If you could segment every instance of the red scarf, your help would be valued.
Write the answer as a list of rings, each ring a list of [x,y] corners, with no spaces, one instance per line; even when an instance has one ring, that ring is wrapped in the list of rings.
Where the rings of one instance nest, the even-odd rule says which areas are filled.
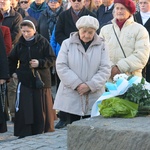
[[[116,22],[120,29],[121,30],[123,26],[126,21],[127,20],[121,21],[120,22],[117,18],[116,21]]]

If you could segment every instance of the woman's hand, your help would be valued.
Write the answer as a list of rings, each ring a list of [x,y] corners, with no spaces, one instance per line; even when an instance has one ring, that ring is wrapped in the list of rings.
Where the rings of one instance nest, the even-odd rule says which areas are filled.
[[[30,63],[30,67],[33,68],[37,68],[39,65],[39,61],[37,59],[33,59],[28,63]]]
[[[111,79],[113,79],[113,78],[116,74],[120,74],[121,73],[118,67],[117,66],[113,66],[115,67],[112,67],[111,74]]]
[[[90,89],[88,85],[84,83],[80,84],[77,88],[77,92],[80,94],[78,95],[83,95],[90,91]]]
[[[7,80],[1,79],[0,80],[0,85],[4,84],[6,81]]]

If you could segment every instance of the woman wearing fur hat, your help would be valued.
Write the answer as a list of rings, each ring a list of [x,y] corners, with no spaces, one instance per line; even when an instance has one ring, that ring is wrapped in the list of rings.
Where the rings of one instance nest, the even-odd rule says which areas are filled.
[[[116,74],[125,73],[131,75],[142,76],[142,70],[146,64],[147,63],[150,51],[149,38],[148,32],[146,30],[143,26],[135,22],[134,23],[133,14],[134,14],[136,9],[135,6],[134,2],[131,0],[114,0],[114,5],[115,3],[114,10],[114,19],[112,20],[112,24],[107,25],[102,28],[100,33],[100,37],[104,38],[107,44],[108,44],[110,57],[111,61],[111,80]]]
[[[79,120],[82,116],[82,118],[89,117],[91,108],[94,103],[105,90],[105,83],[110,75],[110,65],[109,61],[108,50],[103,40],[96,33],[96,31],[99,27],[99,23],[97,19],[91,16],[84,16],[80,17],[76,23],[76,27],[80,31],[71,33],[69,38],[63,41],[56,62],[56,69],[59,77],[61,81],[57,92],[54,104],[54,108],[68,113],[67,115],[68,123],[72,123],[74,121]]]
[[[18,78],[18,86],[17,91],[16,104],[15,108],[16,110],[15,114],[14,131],[14,135],[21,138],[27,136],[44,133],[45,132],[50,132],[54,131],[54,120],[56,116],[55,111],[52,109],[53,105],[51,94],[50,85],[50,76],[49,67],[54,64],[55,57],[53,52],[47,40],[40,35],[36,33],[36,28],[32,20],[24,20],[20,25],[21,30],[22,34],[18,42],[10,54],[9,59],[10,73],[13,78]],[[18,61],[21,63],[17,67]]]

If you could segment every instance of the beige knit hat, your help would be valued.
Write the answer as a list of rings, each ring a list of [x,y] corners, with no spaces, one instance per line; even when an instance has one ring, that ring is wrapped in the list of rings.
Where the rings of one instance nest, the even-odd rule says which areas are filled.
[[[76,27],[79,29],[83,27],[92,28],[96,30],[99,28],[99,23],[97,19],[93,17],[88,15],[89,16],[84,16],[80,17],[76,23]]]

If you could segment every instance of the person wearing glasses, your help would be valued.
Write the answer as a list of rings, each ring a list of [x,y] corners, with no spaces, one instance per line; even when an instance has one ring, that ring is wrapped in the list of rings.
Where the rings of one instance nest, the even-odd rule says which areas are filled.
[[[79,18],[83,16],[88,15],[92,16],[96,18],[96,15],[84,7],[83,0],[70,0],[71,6],[68,10],[63,11],[59,16],[58,20],[56,24],[56,28],[55,33],[56,40],[59,45],[61,45],[64,40],[70,37],[70,33],[74,32],[78,30],[75,24]],[[66,112],[60,111],[59,113],[60,121],[56,124],[55,128],[62,128],[66,126],[68,124],[67,119],[68,114]],[[62,99],[61,99],[62,101],[64,100]],[[57,84],[59,84],[58,82]]]
[[[30,4],[30,0],[20,0],[19,3],[20,7],[26,11],[27,13],[28,8],[29,10]]]
[[[23,18],[27,15],[25,15],[25,10],[20,7],[19,4],[18,0],[11,0],[11,5],[15,11],[16,11],[22,15],[22,19]]]
[[[69,38],[63,41],[58,56],[56,60],[56,69],[61,81],[58,89],[54,103],[54,108],[68,113],[67,120],[69,124],[82,118],[86,118],[90,117],[91,111],[90,113],[92,107],[94,103],[100,96],[105,90],[105,82],[109,79],[111,70],[110,63],[107,46],[105,45],[104,40],[97,35],[96,31],[99,27],[99,23],[97,19],[91,16],[81,16],[76,23],[77,30],[79,31],[71,33]]]
[[[135,19],[135,21],[139,23],[144,26],[147,30],[149,34],[149,38],[150,36],[150,0],[139,0],[138,3],[139,1],[140,12],[138,12],[134,15]],[[150,82],[150,57],[149,60],[146,66],[143,70],[143,75],[146,79],[146,81]]]

